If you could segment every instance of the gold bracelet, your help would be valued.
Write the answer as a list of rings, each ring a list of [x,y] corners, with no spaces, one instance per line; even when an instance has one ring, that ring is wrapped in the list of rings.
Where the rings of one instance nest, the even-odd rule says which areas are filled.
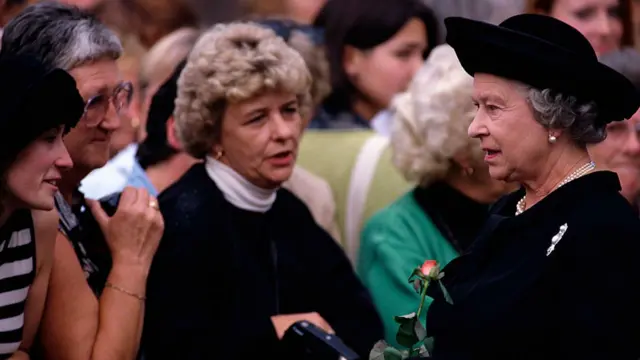
[[[147,296],[143,296],[129,291],[119,287],[109,282],[106,282],[105,287],[111,288],[115,290],[125,294],[133,297],[141,301],[145,301]]]

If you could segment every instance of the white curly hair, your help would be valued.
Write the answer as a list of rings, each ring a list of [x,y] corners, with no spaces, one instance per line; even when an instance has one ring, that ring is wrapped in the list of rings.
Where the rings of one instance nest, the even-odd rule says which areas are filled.
[[[259,95],[265,91],[273,90],[290,92],[298,97],[301,116],[306,117],[311,109],[311,98],[310,94],[311,76],[305,62],[299,53],[290,47],[271,30],[251,22],[236,22],[227,24],[219,24],[204,33],[196,43],[178,80],[178,88],[174,114],[176,134],[188,153],[197,158],[204,158],[219,140],[221,124],[227,104],[243,101]]]
[[[470,151],[474,160],[481,156],[481,150],[478,140],[468,137],[468,128],[474,117],[476,110],[472,102],[473,78],[464,71],[453,49],[447,44],[436,47],[415,76],[408,90],[396,96],[392,102],[391,108],[394,114],[391,141],[394,165],[408,181],[425,186],[446,176],[454,165],[452,158],[462,151]]]

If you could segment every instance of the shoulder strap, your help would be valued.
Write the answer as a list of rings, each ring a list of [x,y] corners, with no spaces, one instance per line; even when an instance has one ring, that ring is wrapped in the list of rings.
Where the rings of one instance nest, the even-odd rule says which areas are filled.
[[[365,204],[371,183],[380,157],[389,143],[389,139],[379,134],[375,134],[366,141],[360,150],[353,168],[350,180],[346,205],[345,220],[345,250],[353,265],[356,263],[360,240],[360,231]]]

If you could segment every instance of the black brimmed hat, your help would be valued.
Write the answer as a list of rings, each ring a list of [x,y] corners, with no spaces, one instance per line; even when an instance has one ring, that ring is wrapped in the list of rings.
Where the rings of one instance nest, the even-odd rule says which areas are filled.
[[[498,25],[457,17],[450,17],[444,20],[447,30],[447,41],[454,49],[464,69],[471,75],[478,73],[486,73],[518,81],[539,89],[551,89],[567,95],[572,95],[583,101],[593,101],[597,104],[599,124],[603,124],[630,118],[640,106],[640,96],[630,81],[614,70],[599,62],[595,52],[586,38],[578,31],[566,23],[548,16],[535,14],[521,14],[509,18]]]
[[[65,71],[60,69],[47,71],[42,64],[33,58],[24,56],[14,56],[3,54],[0,58],[0,154],[0,158],[4,164],[11,161],[31,142],[47,131],[64,125],[66,131],[75,126],[82,116],[84,111],[84,102],[77,89],[75,79]]]

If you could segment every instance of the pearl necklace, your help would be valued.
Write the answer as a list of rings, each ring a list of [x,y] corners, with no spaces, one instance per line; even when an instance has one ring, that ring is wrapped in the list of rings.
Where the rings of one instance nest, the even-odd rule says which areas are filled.
[[[555,190],[580,177],[585,175],[590,172],[595,168],[595,163],[592,161],[577,169],[564,179],[554,190]],[[515,215],[520,215],[525,211],[526,199],[526,194],[522,199],[517,202],[516,208]]]

